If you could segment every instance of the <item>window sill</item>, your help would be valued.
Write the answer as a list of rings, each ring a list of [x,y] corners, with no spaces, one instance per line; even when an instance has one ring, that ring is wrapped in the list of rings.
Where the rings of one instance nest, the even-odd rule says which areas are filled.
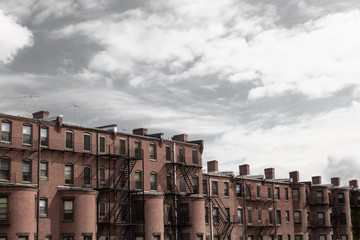
[[[74,219],[70,219],[68,220],[64,220],[62,221],[63,223],[74,222]]]
[[[8,179],[0,179],[0,182],[10,182],[10,180]]]
[[[155,162],[157,162],[157,159],[154,159],[150,158],[150,161]]]
[[[11,141],[7,141],[1,140],[1,143],[10,144],[11,144]]]
[[[39,217],[42,218],[48,218],[48,215],[41,215],[41,213]]]
[[[28,147],[32,147],[32,144],[23,143],[22,145]]]
[[[48,177],[40,177],[40,180],[43,181],[48,181]]]
[[[33,182],[29,181],[21,181],[21,183],[26,184],[31,184]]]

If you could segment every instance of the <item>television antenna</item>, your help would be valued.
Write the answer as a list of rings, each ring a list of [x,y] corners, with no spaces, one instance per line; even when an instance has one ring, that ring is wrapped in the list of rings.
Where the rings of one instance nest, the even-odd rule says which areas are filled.
[[[36,93],[32,93],[31,95],[16,97],[13,98],[23,98],[24,100],[23,106],[24,110],[25,115],[26,113],[26,101],[27,99],[31,99],[31,100],[40,96],[33,95]]]

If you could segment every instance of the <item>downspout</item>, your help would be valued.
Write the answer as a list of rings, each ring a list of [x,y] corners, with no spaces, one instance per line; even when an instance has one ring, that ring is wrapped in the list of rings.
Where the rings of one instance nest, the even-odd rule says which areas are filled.
[[[175,194],[174,195],[174,200],[175,218],[175,227],[176,225],[175,234],[175,239],[177,240],[179,239],[178,232],[178,201],[176,193],[177,186],[176,181],[176,172],[177,170],[175,162],[176,162],[176,144],[174,141],[173,146],[173,172],[174,170],[173,178],[174,186],[173,190]]]
[[[40,207],[40,175],[41,157],[41,120],[37,120],[39,121],[38,128],[38,164],[37,179],[38,183],[37,196],[37,206],[36,213],[37,211],[36,218],[36,229],[37,239],[39,239],[40,227],[39,221]]]
[[[244,219],[245,233],[244,232],[245,236],[245,240],[248,240],[248,223],[247,214],[248,216],[247,211],[247,198],[246,193],[247,195],[246,184],[245,179],[241,177],[243,179],[242,183],[243,181],[243,191],[244,191],[242,195],[243,201],[244,214],[242,215],[244,215]]]
[[[273,211],[274,216],[275,230],[275,234],[274,239],[277,239],[277,227],[278,229],[277,224],[278,224],[277,221],[276,205],[275,194],[275,189],[274,182],[272,182],[272,193],[273,203],[274,213]]]
[[[210,215],[209,213],[210,219],[209,218],[210,222],[210,240],[213,240],[214,239],[213,232],[213,204],[211,200],[212,198],[212,180],[210,175],[209,178],[209,190],[210,206]]]

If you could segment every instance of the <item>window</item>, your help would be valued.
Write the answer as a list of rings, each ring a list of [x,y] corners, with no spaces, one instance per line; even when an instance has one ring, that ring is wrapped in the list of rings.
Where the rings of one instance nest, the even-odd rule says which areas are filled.
[[[257,199],[260,199],[260,185],[257,185],[256,193],[257,195],[256,194]]]
[[[277,219],[277,224],[280,224],[278,225],[282,224],[281,214],[281,210],[276,210],[276,219],[277,217],[276,221]]]
[[[207,180],[205,179],[203,179],[203,194],[206,195],[208,194],[207,185]]]
[[[229,183],[228,182],[224,182],[224,194],[225,196],[229,196]]]
[[[289,200],[288,189],[289,188],[284,188],[285,192],[285,200],[288,201]]]
[[[230,208],[225,208],[225,217],[227,222],[230,222]]]
[[[172,222],[172,205],[168,205],[164,206],[166,207],[165,211],[166,209],[165,215],[166,213],[165,217],[167,217],[164,219],[168,220],[166,222],[166,224],[171,224]]]
[[[280,188],[279,187],[275,187],[275,196],[276,200],[280,200]]]
[[[278,240],[282,240],[282,235],[278,235],[278,239],[277,237]]]
[[[83,137],[83,151],[88,152],[92,151],[91,150],[91,135],[89,134],[84,134]]]
[[[22,163],[22,181],[29,182],[33,181],[32,180],[31,167],[31,161],[29,160],[23,160]]]
[[[106,151],[106,140],[105,136],[99,136],[99,141],[98,139],[99,143],[98,143],[99,145],[99,153],[105,153]]]
[[[141,143],[139,141],[135,141],[134,144],[134,157],[135,157],[139,158],[141,154]]]
[[[326,235],[320,234],[319,236],[319,240],[326,240]]]
[[[317,213],[318,217],[318,224],[321,225],[325,225],[325,223],[324,212],[319,212]]]
[[[194,165],[198,165],[198,151],[194,149],[192,151],[192,161]]]
[[[297,224],[301,224],[301,212],[299,211],[294,211],[294,223]]]
[[[65,184],[73,184],[73,165],[69,164],[66,164],[65,167]]]
[[[8,197],[0,196],[0,220],[8,220]]]
[[[208,207],[205,207],[205,223],[208,224],[209,223],[208,212]]]
[[[65,147],[66,149],[73,150],[74,145],[73,142],[73,132],[70,131],[66,131],[65,136],[66,140],[65,141]]]
[[[44,179],[48,179],[48,162],[46,161],[41,161],[40,166],[40,177]]]
[[[338,193],[338,203],[345,203],[344,193]]]
[[[156,191],[157,189],[157,174],[153,172],[154,173],[150,173],[150,184],[151,190]]]
[[[344,213],[340,213],[340,225],[344,225],[342,226],[347,225],[346,216],[346,214]]]
[[[153,235],[153,240],[160,240],[160,235]]]
[[[239,224],[243,224],[243,215],[241,207],[240,209],[239,207],[237,212],[238,218],[238,222]]]
[[[289,210],[286,210],[285,214],[286,212],[286,221],[289,222],[290,222],[290,214]]]
[[[186,192],[186,183],[183,175],[180,175],[179,178],[180,192],[184,192],[182,193]]]
[[[45,240],[51,240],[52,238],[52,236],[51,235],[47,235],[45,238]]]
[[[1,141],[6,142],[11,142],[11,122],[3,121],[1,123]]]
[[[198,194],[199,192],[199,178],[196,176],[194,176],[193,179],[193,189],[195,194]]]
[[[42,126],[40,130],[41,146],[46,147],[48,147],[49,142],[48,139],[49,141],[48,136],[48,128],[43,127]]]
[[[261,222],[262,220],[262,211],[260,207],[258,210],[257,208],[257,214],[258,222]]]
[[[273,210],[271,209],[268,210],[269,216],[269,224],[272,225],[273,223]]]
[[[185,152],[184,148],[179,148],[179,153],[178,162],[183,163],[185,163]]]
[[[248,224],[252,224],[252,210],[253,209],[249,208],[247,210],[248,215],[247,213],[248,220]]]
[[[189,203],[180,203],[179,208],[180,208],[180,212],[179,217],[180,223],[184,224],[188,224],[189,222]]]
[[[106,214],[106,202],[104,201],[100,201],[99,204],[99,217],[101,218],[105,218]]]
[[[74,237],[72,236],[63,236],[63,240],[74,240]]]
[[[150,145],[150,159],[155,160],[157,159],[156,148],[156,144],[152,143]]]
[[[215,225],[219,224],[219,209],[216,207],[214,207],[213,210],[213,220],[214,224],[217,224]]]
[[[172,186],[174,185],[172,183],[173,179],[172,181],[172,176],[169,174],[166,175],[167,187],[167,191],[170,192],[172,191]]]
[[[293,194],[293,200],[294,202],[298,202],[300,200],[299,197],[299,189],[293,189],[292,196]]]
[[[92,236],[90,235],[84,235],[83,238],[83,240],[92,240]]]
[[[302,240],[302,235],[295,235],[295,240]]]
[[[271,186],[267,186],[267,198],[270,199],[272,198],[272,195]]]
[[[10,159],[5,157],[1,157],[0,160],[0,180],[10,180]]]
[[[246,184],[246,197],[247,199],[251,199],[251,185],[250,184]]]
[[[319,203],[323,203],[323,191],[316,191],[316,201]]]
[[[72,199],[66,199],[64,200],[63,201],[63,220],[65,221],[69,221],[73,220],[74,214],[74,200]]]
[[[140,171],[136,171],[135,174],[135,189],[142,189],[142,173]]]
[[[23,144],[26,145],[31,145],[32,143],[32,126],[30,125],[23,125]]]
[[[310,222],[310,212],[307,212],[307,223],[309,226]]]
[[[91,186],[91,166],[84,166],[83,169],[83,185],[86,186]]]
[[[341,236],[341,240],[347,240],[348,239],[346,234],[342,234]]]
[[[166,146],[166,161],[169,161],[170,163],[171,159],[171,147],[170,146]]]
[[[196,240],[203,240],[203,234],[197,234],[197,236]]]
[[[212,195],[218,195],[218,182],[216,181],[212,181]]]
[[[105,174],[106,172],[106,168],[104,167],[100,167],[99,170],[99,183],[104,184],[105,184],[106,179],[105,175],[106,176]]]
[[[42,217],[47,217],[48,212],[47,210],[48,206],[48,202],[47,198],[41,198],[39,204],[39,209],[41,218]]]
[[[18,236],[18,240],[28,240],[28,236]]]
[[[238,182],[236,185],[236,193],[237,197],[241,197],[241,186]]]
[[[120,155],[126,155],[126,143],[125,139],[120,139]]]

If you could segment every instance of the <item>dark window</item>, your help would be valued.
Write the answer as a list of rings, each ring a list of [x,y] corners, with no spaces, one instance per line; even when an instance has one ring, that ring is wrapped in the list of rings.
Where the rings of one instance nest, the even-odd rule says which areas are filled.
[[[83,171],[83,185],[86,186],[91,186],[91,167],[89,166],[84,166]]]
[[[92,236],[84,235],[83,238],[83,240],[92,240]]]
[[[88,152],[91,151],[91,135],[89,134],[84,134],[83,137],[83,150]]]
[[[0,196],[0,220],[8,220],[8,197]]]
[[[229,196],[229,183],[228,182],[224,182],[224,194],[225,196]]]
[[[73,165],[69,164],[66,164],[65,167],[65,184],[73,184]]]
[[[301,212],[299,211],[294,211],[294,223],[297,224],[301,224]]]
[[[246,184],[246,197],[247,199],[251,199],[251,185],[250,184]]]
[[[260,185],[257,185],[257,199],[260,199]]]
[[[261,222],[262,220],[262,209],[260,208],[258,209],[257,210],[257,214],[258,222]]]
[[[140,154],[141,148],[141,143],[137,141],[135,141],[134,144],[134,154],[135,154],[134,156],[138,158],[140,157],[141,153]]]
[[[208,224],[209,223],[208,212],[208,207],[205,207],[205,223]]]
[[[299,200],[299,189],[293,189],[292,195],[293,199],[294,202],[298,202]]]
[[[199,193],[199,178],[196,176],[194,176],[193,179],[193,185],[194,193],[197,194]]]
[[[105,136],[99,136],[99,152],[101,153],[105,153],[106,149],[105,144],[106,146],[106,140]]]
[[[156,144],[151,143],[150,146],[150,159],[155,160],[157,159],[157,157]]]
[[[133,219],[135,223],[143,223],[144,221],[144,201],[140,200],[137,200],[133,202],[134,209],[133,214]]]
[[[277,224],[282,224],[281,214],[281,210],[276,210]]]
[[[216,207],[214,207],[213,210],[213,223],[215,224],[219,224],[219,209]]]
[[[49,147],[48,146],[49,141],[48,134],[48,128],[43,127],[42,126],[40,130],[41,138],[41,146]]]
[[[48,211],[47,212],[48,206],[48,202],[47,198],[42,198],[41,197],[39,206],[40,216],[45,217],[47,217]]]
[[[208,194],[207,181],[206,179],[203,179],[203,194],[206,195]]]
[[[105,175],[106,171],[106,168],[104,167],[100,167],[99,172],[99,182],[102,184],[104,184],[106,180],[105,176],[107,175]]]
[[[32,143],[32,126],[30,125],[23,125],[23,144],[27,145],[31,145]]]
[[[31,161],[27,160],[23,160],[22,163],[22,181],[31,182],[32,180],[32,175],[31,173],[32,169],[31,165]]]
[[[247,214],[248,220],[248,224],[252,224],[252,210],[253,209],[249,208],[247,210],[248,216]]]
[[[7,142],[11,142],[11,122],[3,121],[1,123],[1,141]]]
[[[18,240],[28,240],[28,236],[18,236]]]
[[[289,210],[286,210],[285,214],[286,212],[286,221],[289,222],[290,222],[290,214]]]
[[[238,222],[239,224],[243,224],[243,216],[242,209],[239,208],[237,212],[238,218]]]
[[[238,182],[236,185],[236,193],[237,197],[241,197],[242,196],[241,191],[241,186]]]
[[[171,161],[171,147],[170,146],[166,146],[166,161]]]
[[[73,132],[68,131],[67,130],[65,134],[66,136],[66,143],[65,145],[66,149],[70,149],[72,150],[74,146],[73,141]]]
[[[41,161],[40,166],[40,177],[46,179],[48,178],[48,162],[44,161]]]
[[[295,235],[295,240],[302,240],[302,235]]]
[[[316,199],[318,203],[323,203],[324,202],[323,197],[323,191],[316,191]]]
[[[126,143],[125,139],[120,139],[120,155],[126,155]]]
[[[344,193],[338,193],[338,203],[345,203]]]
[[[318,224],[321,225],[325,225],[325,223],[324,212],[319,212],[317,213],[318,217]]]
[[[346,214],[344,213],[340,213],[340,225],[347,225],[346,216]]]
[[[10,160],[9,158],[1,157],[0,160],[0,179],[3,180],[10,180]]]
[[[271,186],[267,186],[267,198],[270,199],[272,198],[272,195]]]
[[[285,200],[288,201],[289,197],[288,192],[288,188],[283,189],[285,190]]]
[[[106,202],[104,201],[100,201],[99,204],[99,217],[101,218],[105,218],[106,214]]]
[[[69,221],[73,220],[74,214],[74,200],[72,199],[66,199],[68,200],[63,200],[63,218],[65,221]]]
[[[186,192],[186,183],[183,175],[180,175],[179,178],[180,192]]]
[[[273,222],[273,210],[271,209],[269,209],[269,224],[271,224],[272,226]]]
[[[225,217],[227,222],[231,221],[230,220],[230,208],[225,208]]]
[[[152,190],[156,191],[157,189],[157,174],[155,173],[151,173],[150,176],[150,182],[151,190]]]
[[[72,236],[63,236],[63,240],[74,240],[74,237]]]
[[[194,149],[192,151],[192,157],[193,163],[194,165],[198,165],[198,151]]]
[[[282,240],[282,235],[278,235],[278,240]]]
[[[188,224],[189,222],[189,204],[187,203],[180,203],[179,208],[180,212],[179,212],[180,214],[179,219],[181,224]]]
[[[278,200],[280,200],[280,188],[279,187],[275,187],[275,198]]]
[[[178,162],[183,163],[185,163],[185,152],[184,148],[179,148],[179,153]]]
[[[218,182],[216,181],[212,181],[212,195],[218,195]]]
[[[142,189],[142,173],[140,171],[136,171],[135,174],[135,189]]]
[[[172,186],[174,185],[172,183],[173,179],[172,181],[172,176],[169,174],[166,175],[167,185],[167,191],[170,192],[172,191]]]
[[[166,224],[171,224],[172,222],[172,205],[166,205],[165,208],[166,206],[165,210],[165,214]]]

